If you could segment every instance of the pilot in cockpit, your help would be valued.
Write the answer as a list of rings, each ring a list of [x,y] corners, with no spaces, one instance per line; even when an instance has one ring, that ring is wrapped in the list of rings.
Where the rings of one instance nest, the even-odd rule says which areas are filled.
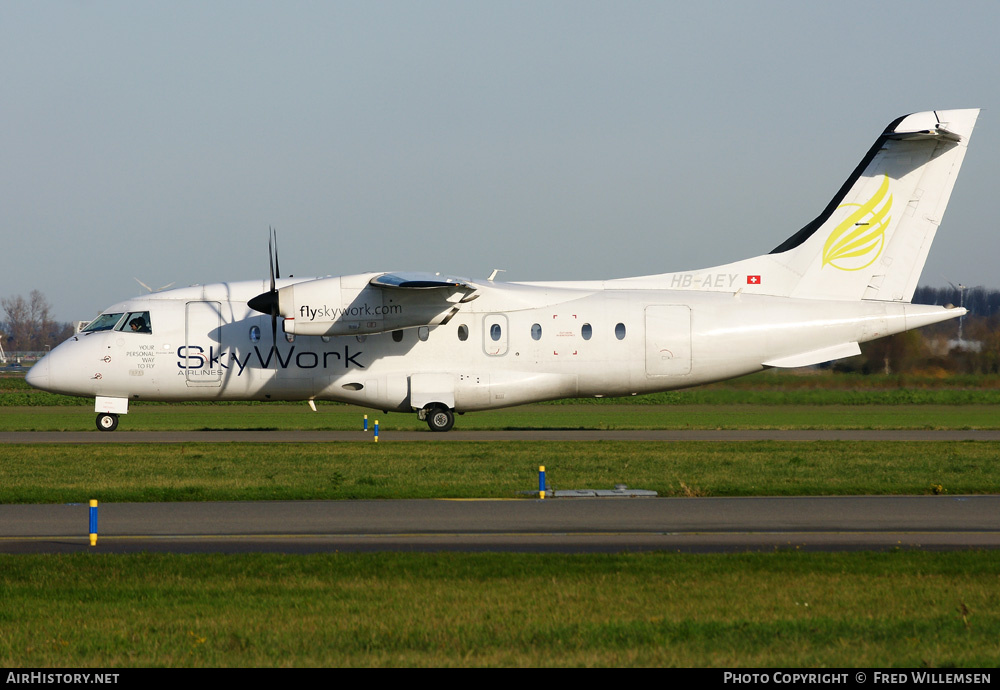
[[[132,332],[141,333],[149,333],[151,332],[142,315],[131,320],[129,324]]]

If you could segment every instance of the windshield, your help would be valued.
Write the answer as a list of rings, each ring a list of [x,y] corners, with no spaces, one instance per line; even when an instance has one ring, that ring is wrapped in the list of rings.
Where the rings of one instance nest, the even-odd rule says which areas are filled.
[[[122,317],[123,313],[107,313],[100,316],[84,328],[81,332],[92,332],[112,330]]]

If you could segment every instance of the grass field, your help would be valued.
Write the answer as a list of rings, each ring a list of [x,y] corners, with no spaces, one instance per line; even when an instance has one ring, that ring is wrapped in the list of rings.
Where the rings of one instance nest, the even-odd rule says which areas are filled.
[[[811,375],[765,372],[749,377],[695,389],[628,398],[571,400],[459,415],[455,429],[681,429],[1000,429],[1000,376],[931,377],[871,377],[823,372]],[[279,429],[302,430],[358,430],[366,413],[372,423],[377,417],[384,430],[427,429],[413,414],[385,413],[347,405],[319,402],[315,413],[304,403],[200,403],[164,404],[135,402],[121,421],[121,430]],[[20,377],[0,377],[0,431],[95,431],[93,401],[31,390]]]
[[[996,667],[1000,662],[1000,553],[985,551],[806,554],[781,550],[763,554],[630,554],[578,556],[515,554],[134,555],[0,556],[0,664],[6,667],[259,666],[439,666]],[[1000,491],[1000,444],[977,442],[871,443],[849,442],[644,443],[640,442],[364,443],[356,444],[0,445],[0,503],[31,502],[316,499],[512,496],[535,487],[537,466],[545,463],[552,488],[608,488],[617,482],[674,496],[989,493]],[[654,398],[530,406],[460,417],[456,428],[999,428],[996,380],[823,377],[749,377],[726,385]],[[139,405],[122,422],[121,429],[358,429],[364,409],[327,404],[314,414],[304,405]],[[93,429],[92,401],[28,399],[36,394],[0,378],[0,429]],[[389,429],[424,429],[412,414],[371,415]]]
[[[0,556],[0,666],[124,667],[137,666],[510,666],[929,667],[995,667],[1000,659],[1000,555],[994,552],[805,554],[780,552],[737,555],[628,554],[583,556],[506,554],[330,554],[289,558],[277,555],[203,556]]]
[[[616,484],[657,491],[662,496],[845,495],[869,494],[994,493],[1000,491],[1000,444],[991,442],[669,442],[594,441],[590,442],[516,442],[385,443],[231,444],[199,443],[151,445],[0,445],[0,503],[58,503],[96,500],[122,502],[203,500],[314,500],[426,498],[513,498],[537,487],[537,466],[545,464],[551,489],[611,488]]]
[[[512,429],[1000,429],[1000,405],[808,405],[796,404],[762,405],[737,404],[659,405],[580,405],[533,405],[456,416],[455,430]],[[415,414],[377,412],[347,405],[320,405],[315,414],[304,404],[274,404],[262,405],[160,405],[130,406],[130,413],[120,419],[119,431],[212,430],[360,430],[366,413],[371,425],[378,418],[382,430],[428,430]],[[96,431],[92,405],[88,410],[77,407],[9,407],[0,409],[0,431]]]

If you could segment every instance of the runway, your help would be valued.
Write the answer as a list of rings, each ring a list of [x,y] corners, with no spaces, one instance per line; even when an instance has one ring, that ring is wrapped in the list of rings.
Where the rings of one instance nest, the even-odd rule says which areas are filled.
[[[87,505],[0,505],[0,553],[250,552],[417,551],[602,552],[666,550],[690,552],[771,551],[777,549],[836,551],[851,550],[1000,548],[1000,495],[968,496],[595,499],[445,500],[155,503],[102,504],[99,508],[98,545],[89,546]]]
[[[883,441],[1000,441],[1000,430],[815,430],[803,429],[781,430],[627,430],[560,429],[513,429],[509,430],[455,430],[445,433],[433,433],[429,431],[381,431],[379,442],[417,441],[428,442],[479,441],[714,441]],[[140,444],[163,443],[294,443],[373,442],[372,432],[349,431],[223,430],[188,431],[119,431],[107,433],[95,431],[89,432],[0,432],[0,444],[94,444],[109,443]]]

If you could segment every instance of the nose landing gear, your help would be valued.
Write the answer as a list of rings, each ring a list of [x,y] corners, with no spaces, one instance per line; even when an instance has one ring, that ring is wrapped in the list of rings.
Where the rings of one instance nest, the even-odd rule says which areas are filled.
[[[106,412],[97,414],[96,423],[98,430],[108,432],[113,431],[117,428],[119,421],[119,416],[114,413],[108,413]]]

